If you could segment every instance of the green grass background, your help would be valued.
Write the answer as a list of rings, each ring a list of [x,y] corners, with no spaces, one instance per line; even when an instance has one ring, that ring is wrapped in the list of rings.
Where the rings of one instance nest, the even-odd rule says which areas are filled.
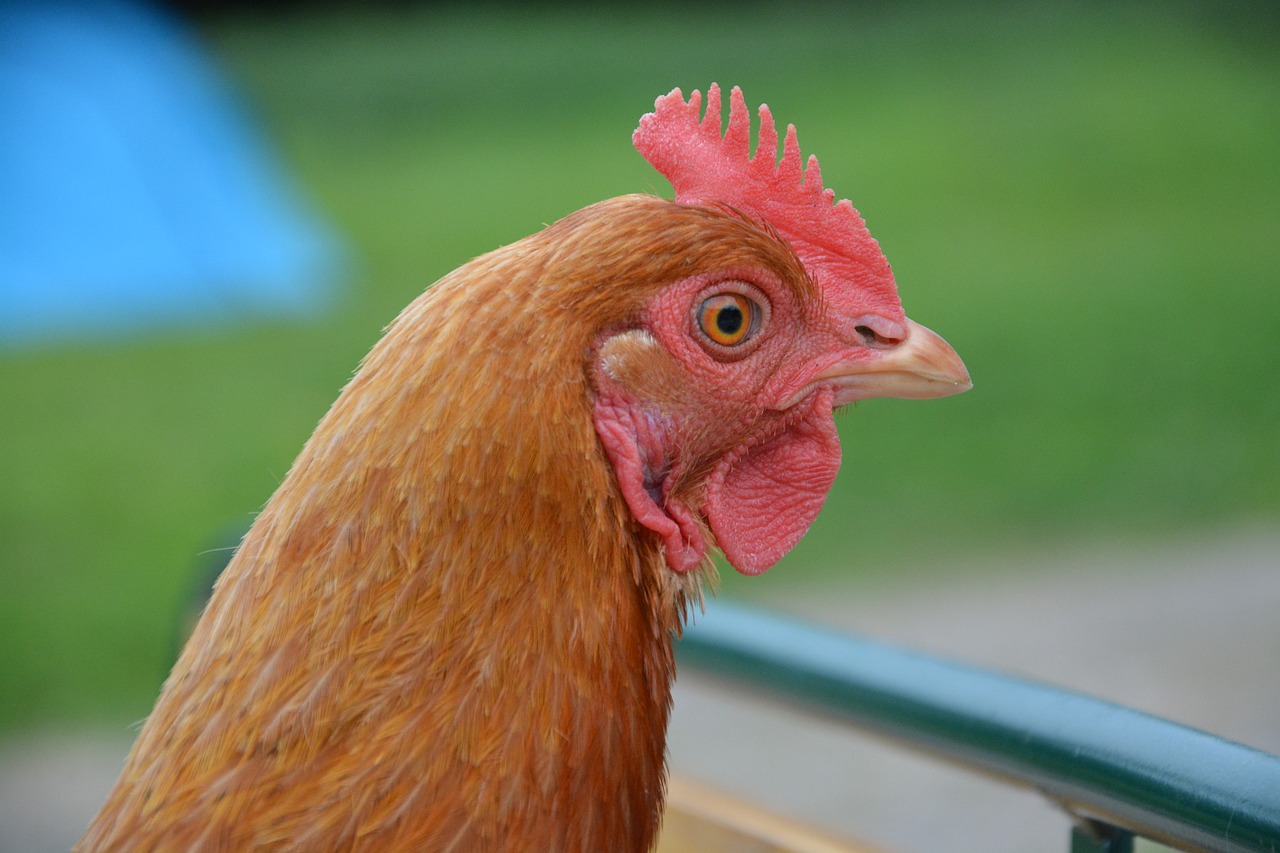
[[[944,334],[966,359],[976,383],[972,393],[939,402],[869,401],[841,418],[845,467],[811,536],[766,578],[727,582],[727,595],[783,596],[795,586],[933,570],[955,560],[1098,540],[1139,541],[1240,523],[1274,523],[1280,506],[1280,32],[1268,5],[1057,4],[1035,6],[753,5],[619,9],[494,7],[295,11],[204,19],[199,30],[314,202],[355,247],[350,287],[332,311],[308,321],[246,320],[239,325],[0,352],[0,731],[42,724],[132,720],[145,715],[170,661],[176,616],[201,553],[262,505],[383,324],[434,279],[473,256],[519,238],[588,203],[625,192],[670,192],[628,143],[637,119],[668,89],[737,84],[799,130],[803,150],[821,155],[826,183],[855,202],[892,261],[908,313]]]

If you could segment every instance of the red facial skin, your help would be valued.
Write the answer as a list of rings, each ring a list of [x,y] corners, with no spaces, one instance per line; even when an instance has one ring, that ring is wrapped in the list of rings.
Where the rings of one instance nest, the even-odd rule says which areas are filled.
[[[710,545],[707,527],[731,564],[743,574],[759,574],[774,565],[803,536],[818,513],[840,466],[841,452],[833,418],[834,408],[868,396],[937,396],[965,389],[968,378],[953,351],[939,338],[907,321],[861,310],[855,294],[846,294],[839,306],[803,297],[802,282],[785,282],[762,270],[732,269],[680,280],[651,299],[636,327],[606,337],[598,348],[596,425],[635,520],[660,536],[670,569],[683,573],[703,563]],[[698,322],[704,300],[722,293],[741,294],[758,307],[749,333],[733,346],[718,344]],[[945,368],[932,381],[920,377],[919,352],[905,345],[909,337]]]

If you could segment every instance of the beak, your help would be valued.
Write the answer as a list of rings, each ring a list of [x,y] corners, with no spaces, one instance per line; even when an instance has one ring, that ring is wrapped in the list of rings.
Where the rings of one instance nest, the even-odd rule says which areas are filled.
[[[797,400],[817,385],[830,385],[834,390],[834,405],[838,407],[863,399],[879,397],[926,399],[948,396],[964,392],[972,387],[971,378],[959,356],[943,338],[925,327],[906,318],[906,335],[901,342],[888,348],[876,350],[875,357],[841,362],[829,367],[811,381],[805,390],[796,396]]]

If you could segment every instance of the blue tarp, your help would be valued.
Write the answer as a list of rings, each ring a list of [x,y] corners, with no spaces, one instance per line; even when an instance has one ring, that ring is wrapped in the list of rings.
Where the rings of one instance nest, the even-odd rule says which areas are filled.
[[[191,34],[157,9],[123,0],[0,1],[0,344],[128,331],[170,324],[218,321],[254,313],[292,313],[314,309],[331,290],[343,255],[329,231],[307,210]]]

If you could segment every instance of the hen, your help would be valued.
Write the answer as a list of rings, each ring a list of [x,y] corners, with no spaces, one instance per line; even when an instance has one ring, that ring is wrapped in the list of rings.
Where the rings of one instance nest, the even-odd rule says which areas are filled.
[[[944,340],[904,316],[888,264],[851,205],[823,188],[816,159],[803,168],[793,127],[788,128],[780,163],[773,119],[762,105],[757,153],[748,157],[749,114],[737,88],[723,138],[719,89],[711,86],[703,119],[699,92],[661,97],[633,135],[637,148],[675,186],[675,201],[636,194],[598,203],[456,270],[431,287],[394,321],[322,421],[228,565],[107,800],[79,845],[80,850],[647,850],[660,824],[665,784],[664,744],[673,675],[673,636],[713,570],[709,555],[714,546],[743,574],[763,573],[799,540],[818,512],[840,464],[833,410],[868,396],[938,397],[970,386],[963,364]]]

